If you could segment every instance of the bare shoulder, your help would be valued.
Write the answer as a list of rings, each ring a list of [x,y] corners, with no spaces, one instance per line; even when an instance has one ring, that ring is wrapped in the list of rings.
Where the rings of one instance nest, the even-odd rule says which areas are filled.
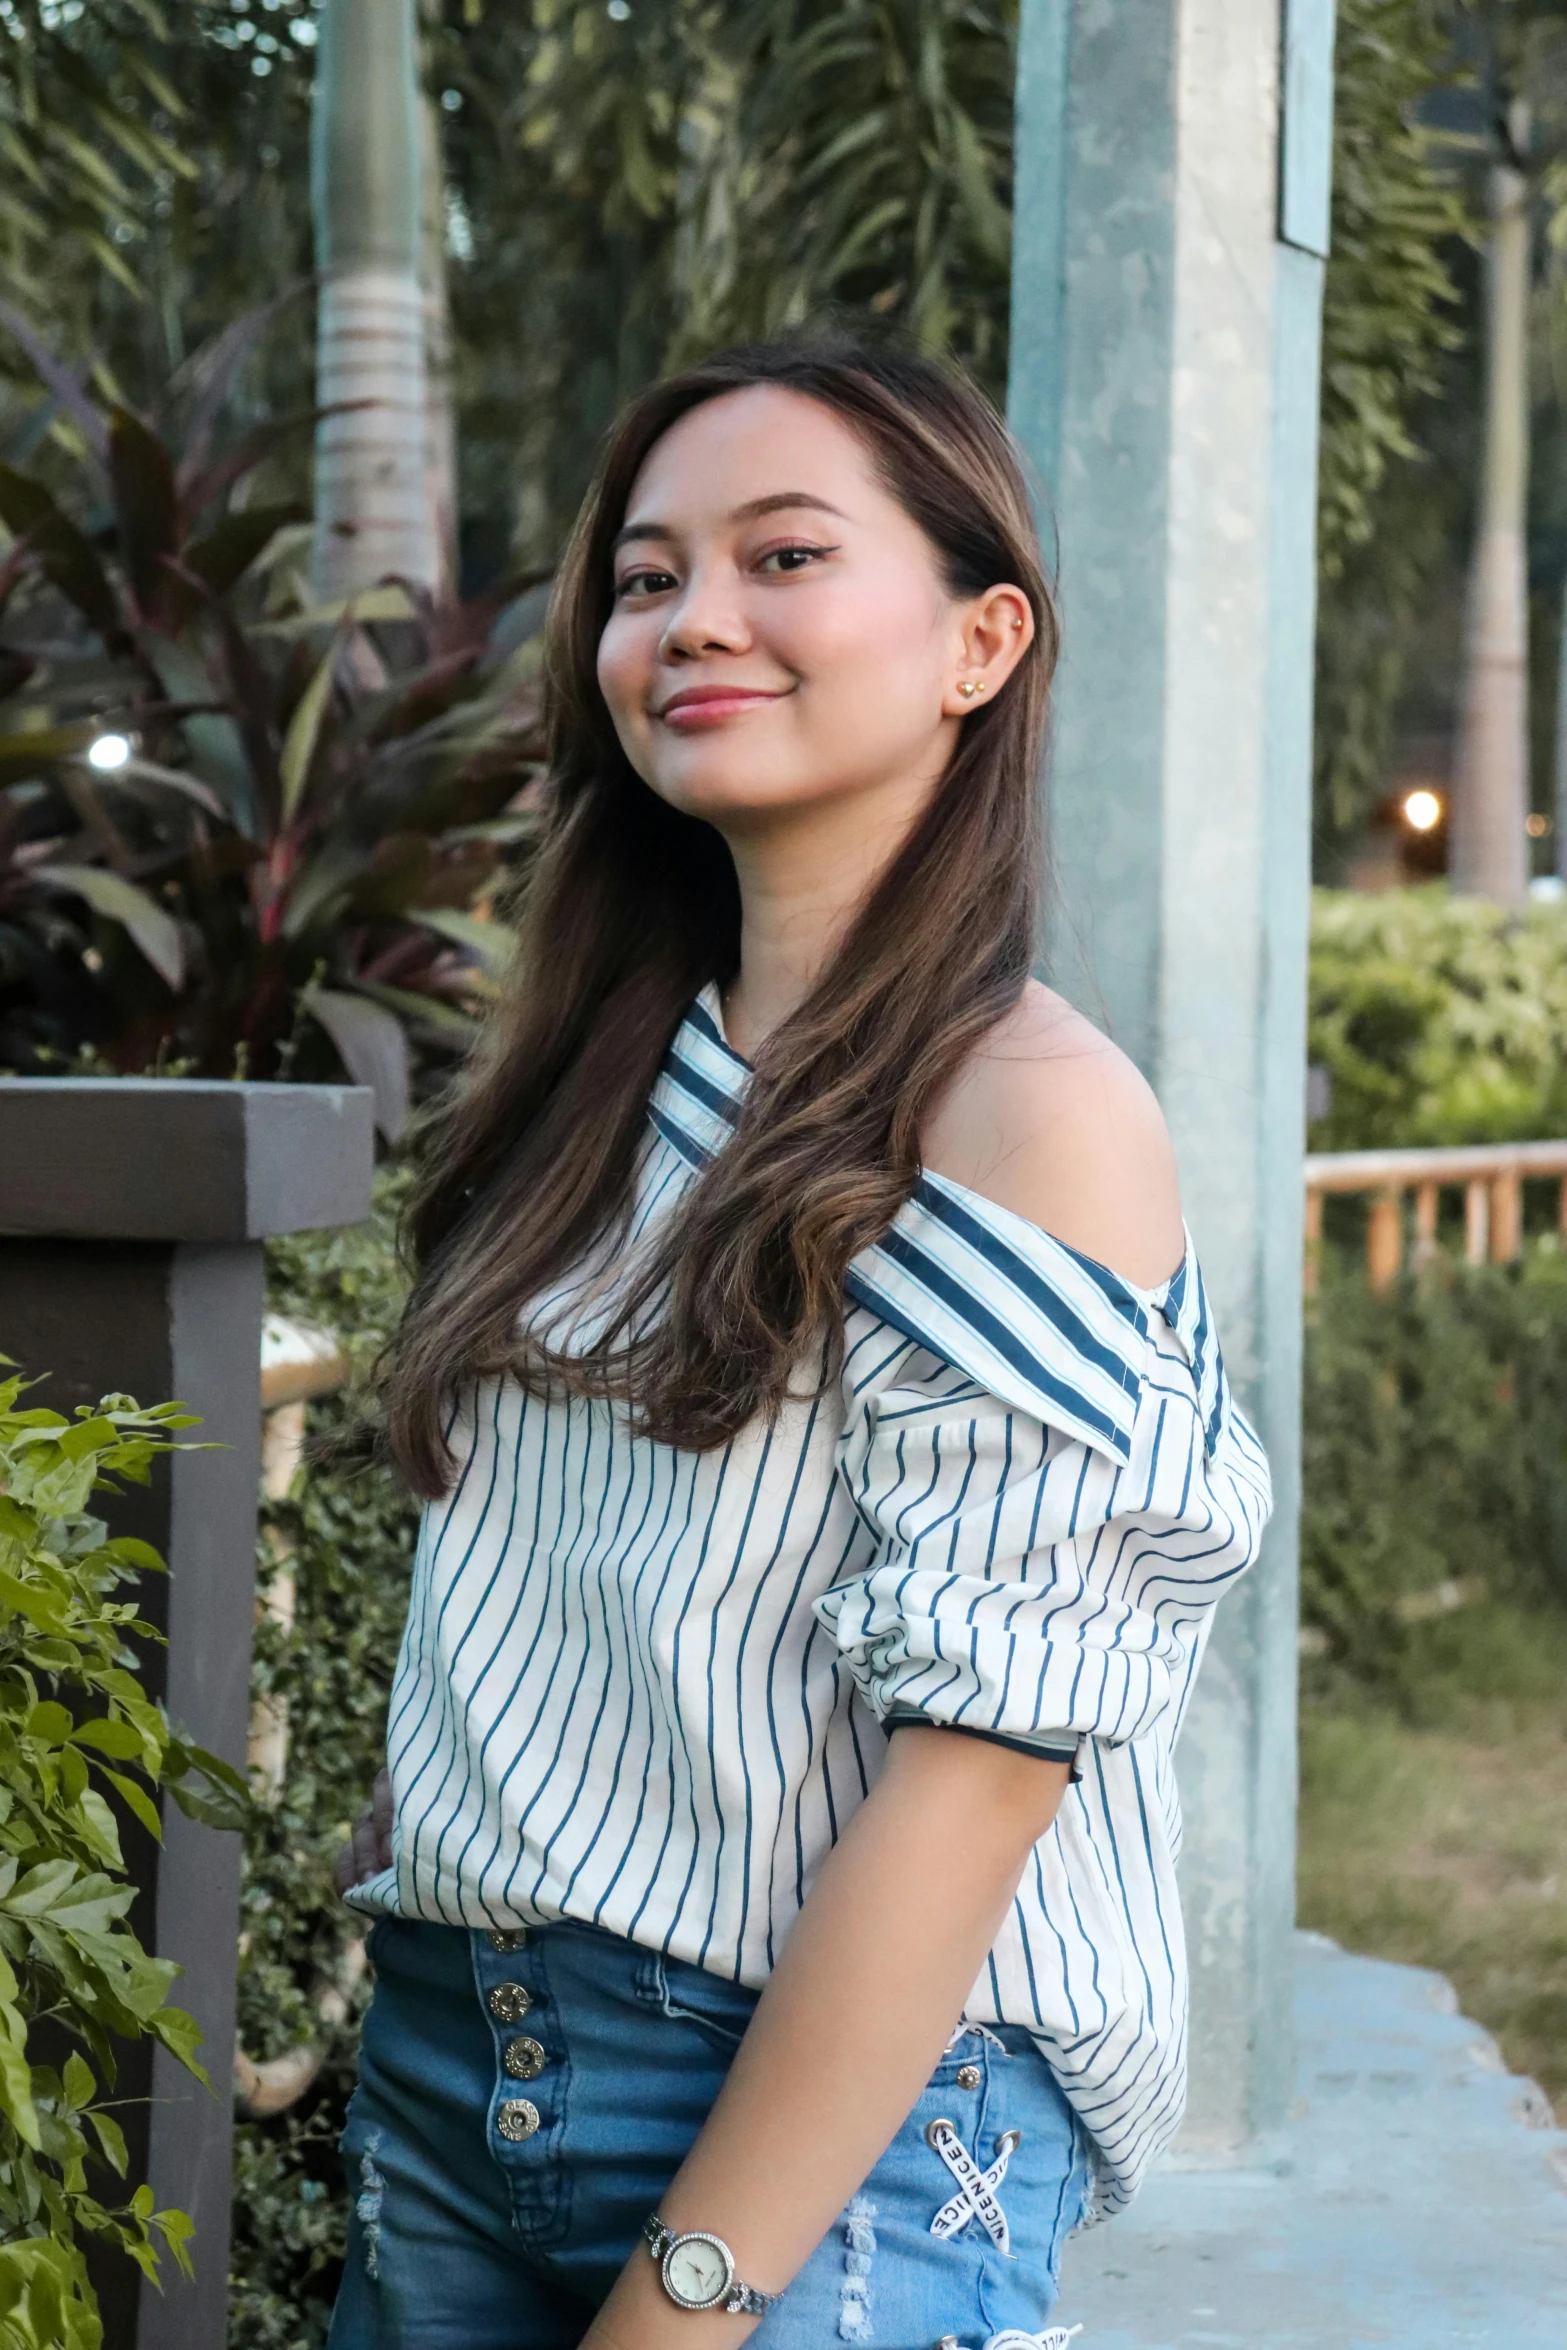
[[[925,1165],[1033,1223],[1141,1287],[1155,1287],[1177,1269],[1184,1243],[1177,1173],[1167,1126],[1152,1090],[1127,1056],[1058,994],[1032,981],[1015,1009],[982,1040],[926,1122],[922,1140]]]

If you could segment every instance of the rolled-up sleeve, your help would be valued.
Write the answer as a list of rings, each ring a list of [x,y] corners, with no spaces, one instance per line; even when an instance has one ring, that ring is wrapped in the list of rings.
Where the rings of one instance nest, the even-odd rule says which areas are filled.
[[[840,1451],[840,1472],[877,1550],[871,1566],[818,1598],[816,1609],[879,1720],[923,1719],[1031,1742],[1086,1736],[1116,1745],[1143,1735],[1187,1691],[1204,1623],[1217,1600],[1254,1558],[1269,1503],[1262,1450],[1238,1413],[1227,1414],[1219,1450],[1210,1449],[1198,1387],[1173,1332],[1164,1353],[1154,1346],[1124,1456],[991,1396],[922,1352],[859,1410]]]

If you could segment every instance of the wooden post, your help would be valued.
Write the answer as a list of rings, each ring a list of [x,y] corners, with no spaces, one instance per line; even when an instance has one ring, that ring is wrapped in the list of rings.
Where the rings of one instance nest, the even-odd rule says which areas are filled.
[[[1488,1253],[1490,1214],[1490,1182],[1483,1177],[1472,1179],[1465,1184],[1465,1259],[1471,1266],[1485,1263]]]
[[[1520,1253],[1522,1233],[1522,1191],[1520,1174],[1515,1167],[1499,1173],[1491,1183],[1489,1253],[1492,1263],[1512,1262]]]
[[[171,1573],[148,1579],[139,1604],[168,1641],[146,1658],[148,1684],[178,1726],[240,1769],[246,1753],[261,1416],[262,1238],[269,1233],[357,1222],[368,1212],[374,1149],[370,1093],[348,1088],[187,1081],[0,1079],[0,1347],[44,1383],[38,1398],[65,1412],[119,1389],[149,1403],[177,1397],[203,1416],[200,1435],[218,1448],[174,1455],[112,1508],[116,1528],[158,1546]],[[191,1821],[168,1803],[161,1846],[128,1823],[124,1848],[139,1891],[133,1917],[145,1945],[184,1967],[177,1998],[197,2019],[214,2094],[203,2090],[163,2051],[141,2042],[124,2052],[118,2084],[133,2179],[149,2181],[156,2206],[182,2207],[196,2222],[194,2284],[170,2274],[161,2293],[117,2254],[92,2259],[105,2319],[104,2350],[220,2350],[225,2341],[232,2144],[229,2080],[233,2060],[240,1860],[237,1842]]]
[[[1402,1261],[1403,1247],[1402,1193],[1392,1188],[1385,1188],[1376,1195],[1370,1211],[1367,1236],[1367,1266],[1370,1285],[1374,1292],[1384,1292],[1396,1278]]]
[[[1318,1188],[1308,1187],[1305,1197],[1304,1254],[1304,1287],[1308,1295],[1315,1294],[1319,1286],[1324,1194]]]
[[[1416,1236],[1413,1254],[1417,1267],[1433,1262],[1438,1252],[1439,1187],[1433,1180],[1418,1184],[1415,1191],[1415,1212]]]

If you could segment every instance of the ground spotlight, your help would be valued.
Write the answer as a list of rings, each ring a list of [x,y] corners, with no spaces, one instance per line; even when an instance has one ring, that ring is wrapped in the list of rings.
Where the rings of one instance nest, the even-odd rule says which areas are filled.
[[[107,733],[97,737],[89,746],[86,753],[88,764],[99,772],[112,772],[122,768],[129,762],[133,754],[132,742],[124,734]]]

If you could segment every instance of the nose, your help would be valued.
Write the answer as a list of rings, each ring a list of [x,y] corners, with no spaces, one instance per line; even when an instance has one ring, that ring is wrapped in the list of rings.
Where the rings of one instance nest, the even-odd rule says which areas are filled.
[[[750,632],[733,567],[727,564],[695,565],[669,612],[659,643],[659,658],[672,663],[695,659],[710,651],[742,652],[750,646]]]

